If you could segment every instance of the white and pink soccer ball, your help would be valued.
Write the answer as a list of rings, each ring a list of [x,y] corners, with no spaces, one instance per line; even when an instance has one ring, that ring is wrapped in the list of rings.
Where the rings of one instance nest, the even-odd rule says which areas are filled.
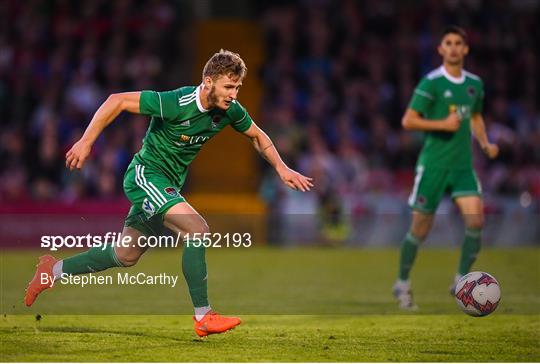
[[[499,284],[493,276],[484,272],[471,272],[462,277],[456,285],[455,296],[456,301],[461,310],[467,314],[473,316],[486,316],[496,310],[500,300],[500,289]]]

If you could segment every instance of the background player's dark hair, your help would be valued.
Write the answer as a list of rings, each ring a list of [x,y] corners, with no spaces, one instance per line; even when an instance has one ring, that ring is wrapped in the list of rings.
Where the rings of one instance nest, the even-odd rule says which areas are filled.
[[[466,31],[462,28],[456,25],[450,25],[445,28],[444,29],[442,33],[440,38],[441,40],[448,34],[455,34],[460,35],[463,39],[465,43],[468,43],[468,37]]]
[[[207,62],[203,70],[202,77],[210,77],[215,80],[219,76],[225,75],[233,79],[243,79],[247,73],[247,67],[239,54],[226,50],[220,48],[220,51],[214,54]]]

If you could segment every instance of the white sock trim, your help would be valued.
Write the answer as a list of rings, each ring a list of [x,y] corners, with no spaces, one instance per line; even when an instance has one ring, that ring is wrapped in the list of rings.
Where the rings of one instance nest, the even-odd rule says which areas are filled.
[[[194,308],[195,314],[195,319],[198,321],[202,320],[205,315],[210,311],[211,311],[211,306],[204,306],[202,307],[196,307]]]
[[[402,280],[398,279],[396,282],[397,287],[406,288],[410,287],[410,280]]]
[[[63,260],[61,260],[55,263],[52,270],[54,278],[60,278],[63,273]]]

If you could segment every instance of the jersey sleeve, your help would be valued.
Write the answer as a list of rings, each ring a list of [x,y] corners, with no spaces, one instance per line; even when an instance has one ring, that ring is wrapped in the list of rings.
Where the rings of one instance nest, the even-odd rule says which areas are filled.
[[[140,110],[141,114],[160,118],[166,121],[174,120],[179,117],[180,107],[178,103],[179,91],[177,90],[161,92],[151,91],[146,90],[141,92],[140,103]]]
[[[475,101],[472,108],[472,113],[482,113],[483,109],[484,97],[484,91],[483,82],[480,82],[480,84],[478,90],[478,96]]]
[[[425,114],[429,109],[435,100],[435,92],[434,85],[433,81],[427,78],[423,78],[417,86],[414,91],[413,95],[409,104],[409,108],[421,113]]]
[[[229,116],[231,119],[231,126],[237,131],[242,133],[249,129],[252,123],[252,119],[246,109],[239,103],[235,100],[231,106],[231,110]]]

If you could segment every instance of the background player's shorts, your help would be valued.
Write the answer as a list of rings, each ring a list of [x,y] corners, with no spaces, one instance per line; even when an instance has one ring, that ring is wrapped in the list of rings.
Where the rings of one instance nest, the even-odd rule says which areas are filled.
[[[413,190],[409,198],[409,204],[412,208],[425,213],[434,213],[443,197],[446,192],[450,192],[452,199],[463,196],[481,195],[481,186],[474,169],[425,169],[424,166],[418,165]]]
[[[125,194],[132,204],[132,206],[125,221],[125,226],[133,227],[147,235],[161,235],[163,231],[163,217],[169,208],[178,203],[185,202],[185,199],[179,193],[180,187],[173,185],[171,181],[158,170],[143,165],[134,160],[129,166],[125,174],[123,184]]]

